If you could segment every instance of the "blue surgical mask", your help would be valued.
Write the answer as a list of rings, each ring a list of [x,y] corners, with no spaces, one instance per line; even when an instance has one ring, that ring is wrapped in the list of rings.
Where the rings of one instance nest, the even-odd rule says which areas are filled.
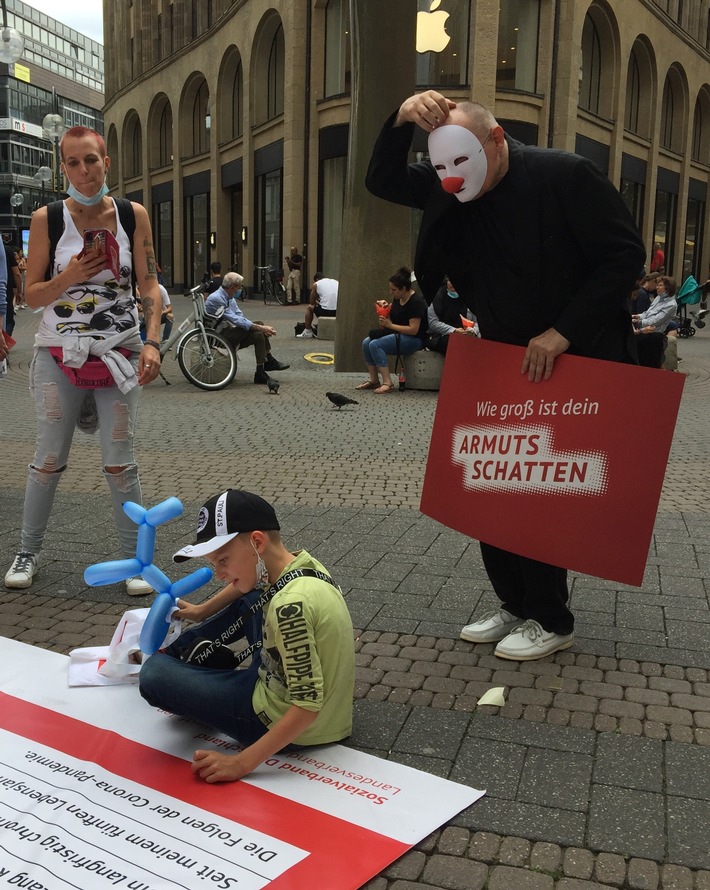
[[[449,290],[447,288],[447,295],[452,299],[457,299],[460,297],[459,296],[458,292]]]
[[[241,288],[237,290],[234,295],[235,298],[238,299],[240,298],[243,291],[243,289]]]
[[[84,206],[93,206],[98,204],[109,192],[108,186],[104,183],[97,193],[90,197],[88,197],[79,192],[74,186],[70,184],[67,189],[67,194],[73,199]]]

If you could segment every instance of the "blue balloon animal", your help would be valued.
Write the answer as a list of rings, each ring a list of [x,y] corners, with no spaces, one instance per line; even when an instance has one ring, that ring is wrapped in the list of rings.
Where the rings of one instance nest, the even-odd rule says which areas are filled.
[[[210,581],[213,573],[209,568],[202,567],[173,583],[153,562],[157,527],[183,514],[183,505],[177,497],[171,497],[147,510],[142,506],[130,501],[123,504],[123,510],[130,519],[139,526],[135,558],[117,560],[94,564],[86,568],[84,575],[85,582],[92,587],[116,583],[139,575],[158,592],[141,631],[139,643],[142,652],[150,656],[159,649],[166,637],[170,626],[170,616],[179,598],[188,595]]]

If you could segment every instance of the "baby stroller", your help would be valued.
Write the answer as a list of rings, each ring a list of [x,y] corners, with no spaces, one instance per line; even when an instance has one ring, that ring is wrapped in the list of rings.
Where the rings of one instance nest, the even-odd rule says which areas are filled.
[[[694,336],[697,329],[703,328],[706,323],[703,319],[709,310],[700,308],[691,316],[687,307],[700,305],[703,294],[703,287],[699,285],[695,278],[691,275],[684,281],[679,290],[677,296],[679,328],[678,337],[687,338]]]

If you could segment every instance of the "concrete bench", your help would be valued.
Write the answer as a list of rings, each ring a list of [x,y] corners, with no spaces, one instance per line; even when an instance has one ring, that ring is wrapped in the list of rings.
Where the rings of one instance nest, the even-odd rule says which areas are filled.
[[[439,391],[441,378],[445,358],[437,352],[425,350],[420,350],[412,354],[404,356],[403,360],[407,389],[430,391]]]
[[[319,340],[334,341],[335,339],[335,334],[337,317],[322,317],[314,320],[314,322],[317,326],[317,336]]]

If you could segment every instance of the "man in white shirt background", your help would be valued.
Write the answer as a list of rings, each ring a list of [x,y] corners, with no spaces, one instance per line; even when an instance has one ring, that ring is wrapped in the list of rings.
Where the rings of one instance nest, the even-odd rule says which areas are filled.
[[[314,318],[327,317],[335,317],[336,313],[338,296],[338,280],[323,277],[321,273],[315,273],[310,295],[310,301],[305,314],[305,328],[297,337],[305,339],[314,338],[315,334],[313,328]]]

